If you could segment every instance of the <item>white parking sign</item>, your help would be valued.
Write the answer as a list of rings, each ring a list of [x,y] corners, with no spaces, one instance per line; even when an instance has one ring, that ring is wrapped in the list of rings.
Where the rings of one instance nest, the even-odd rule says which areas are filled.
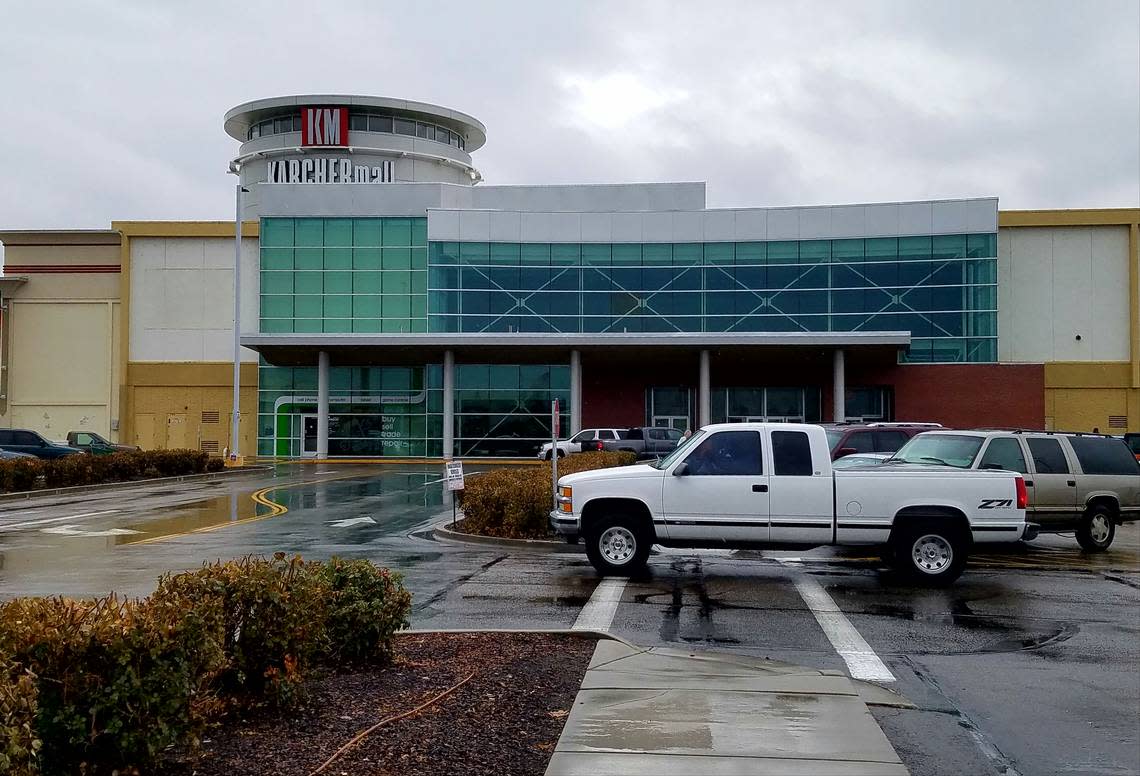
[[[464,490],[464,479],[463,466],[461,461],[450,461],[445,464],[445,479],[448,491]]]

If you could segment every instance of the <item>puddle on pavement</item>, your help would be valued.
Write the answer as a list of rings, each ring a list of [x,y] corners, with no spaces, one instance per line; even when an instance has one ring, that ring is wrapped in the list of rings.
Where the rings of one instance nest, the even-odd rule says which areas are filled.
[[[122,514],[97,522],[79,519],[72,525],[63,520],[46,530],[32,530],[0,536],[0,581],[24,571],[39,572],[49,568],[81,567],[94,555],[113,552],[117,548],[142,545],[192,533],[223,530],[228,526],[277,517],[275,504],[285,508],[288,513],[312,512],[313,525],[325,526],[325,509],[350,518],[390,512],[398,514],[407,513],[418,522],[425,512],[441,507],[443,500],[442,488],[427,485],[436,473],[385,472],[365,479],[349,479],[304,483],[286,482],[266,492],[264,501],[255,501],[249,492],[236,493],[149,511],[138,515]],[[422,560],[431,560],[439,554],[425,554]]]

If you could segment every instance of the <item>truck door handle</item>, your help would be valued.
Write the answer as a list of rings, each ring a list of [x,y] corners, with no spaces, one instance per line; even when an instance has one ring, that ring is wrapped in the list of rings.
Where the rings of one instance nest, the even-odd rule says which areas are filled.
[[[764,493],[768,492],[768,486],[764,484],[754,484],[752,487],[752,492],[757,493]]]
[[[1074,487],[1076,486],[1076,484],[1075,480],[1068,480],[1066,485]]]
[[[1031,480],[1026,480],[1024,484],[1028,487],[1033,487],[1035,483]]]

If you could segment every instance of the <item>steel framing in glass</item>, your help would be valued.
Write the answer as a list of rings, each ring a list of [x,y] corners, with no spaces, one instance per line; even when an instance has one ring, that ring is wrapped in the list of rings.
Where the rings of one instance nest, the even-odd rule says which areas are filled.
[[[888,238],[720,243],[538,243],[432,242],[428,260],[428,330],[434,332],[784,332],[910,331],[913,339],[904,362],[989,362],[996,361],[997,315],[996,234],[988,233]]]

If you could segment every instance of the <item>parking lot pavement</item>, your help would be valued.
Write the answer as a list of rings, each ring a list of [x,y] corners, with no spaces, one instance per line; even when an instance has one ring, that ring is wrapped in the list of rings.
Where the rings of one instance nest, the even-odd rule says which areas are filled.
[[[601,624],[639,645],[725,651],[853,673],[887,671],[878,681],[907,697],[917,709],[876,708],[877,719],[908,768],[914,774],[1140,773],[1140,617],[1140,524],[1124,526],[1110,552],[1089,557],[1069,537],[1055,536],[978,555],[960,581],[947,590],[918,590],[898,584],[866,550],[823,548],[804,553],[660,552],[651,558],[648,575],[631,581],[600,581],[581,554],[550,554],[434,540],[429,529],[449,511],[439,486],[439,468],[306,465],[210,483],[185,483],[0,504],[0,595],[149,593],[161,572],[195,567],[201,561],[282,550],[320,559],[335,554],[372,559],[401,571],[414,595],[413,628],[565,628]]]

